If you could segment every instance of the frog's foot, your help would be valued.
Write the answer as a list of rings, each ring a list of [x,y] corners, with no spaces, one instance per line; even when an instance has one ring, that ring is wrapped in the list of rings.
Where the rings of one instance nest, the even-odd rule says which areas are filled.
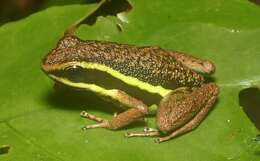
[[[82,111],[80,115],[85,118],[98,122],[98,124],[88,125],[87,125],[82,128],[83,130],[95,128],[104,128],[108,126],[109,126],[109,124],[108,120],[106,120],[102,118],[96,116],[88,113],[89,112],[83,111]]]
[[[88,113],[84,111],[81,114],[82,117],[87,118],[95,121],[99,123],[97,124],[91,125],[87,125],[82,129],[100,128],[114,129],[118,129],[127,125],[142,118],[145,114],[144,112],[139,109],[135,108],[132,108],[115,116],[110,120],[103,119],[96,116]]]
[[[98,122],[102,122],[105,120],[94,115],[87,113],[89,112],[84,111],[83,110],[80,114],[81,117],[85,118]]]
[[[141,101],[129,95],[122,91],[113,89],[115,90],[109,90],[105,92],[110,93],[112,98],[116,100],[121,104],[131,109],[129,109],[121,113],[114,115],[114,117],[110,120],[103,119],[88,113],[84,111],[81,114],[82,117],[98,122],[98,124],[90,125],[85,126],[84,129],[97,128],[117,129],[121,128],[144,117],[148,112],[148,107]]]
[[[142,132],[127,132],[125,135],[125,137],[149,137],[160,136],[160,132],[156,129],[151,128],[147,127],[146,126]]]
[[[108,121],[104,121],[102,122],[97,124],[89,125],[84,126],[82,129],[83,130],[91,129],[96,128],[105,128],[109,127],[109,122]]]

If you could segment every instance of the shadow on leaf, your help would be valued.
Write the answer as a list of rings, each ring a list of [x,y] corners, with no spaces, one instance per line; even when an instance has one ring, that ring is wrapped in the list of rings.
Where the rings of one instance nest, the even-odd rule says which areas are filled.
[[[260,129],[260,94],[260,90],[257,88],[246,88],[248,89],[243,89],[239,94],[239,103],[243,108],[243,110],[250,119],[254,124],[259,131]]]

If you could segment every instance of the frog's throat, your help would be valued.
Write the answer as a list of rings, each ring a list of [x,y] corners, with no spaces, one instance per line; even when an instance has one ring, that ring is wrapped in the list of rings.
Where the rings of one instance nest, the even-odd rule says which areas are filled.
[[[163,88],[162,86],[155,86],[145,82],[141,81],[136,78],[129,76],[127,76],[111,68],[101,64],[84,62],[71,62],[60,66],[55,69],[59,68],[61,70],[69,66],[71,66],[76,65],[86,69],[93,69],[105,72],[118,79],[129,85],[137,87],[142,90],[144,90],[150,93],[158,94],[163,97],[172,91],[173,90]],[[94,84],[83,83],[79,82],[73,82],[70,80],[66,78],[60,77],[50,74],[50,77],[57,81],[73,87],[90,90],[94,92],[97,92],[103,95],[107,94],[103,93],[106,89],[103,88]]]

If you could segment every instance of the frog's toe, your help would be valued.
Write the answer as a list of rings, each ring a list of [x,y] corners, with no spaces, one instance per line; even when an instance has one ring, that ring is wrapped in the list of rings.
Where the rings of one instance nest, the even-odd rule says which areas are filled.
[[[154,142],[158,144],[162,142],[161,141],[160,138],[156,138],[155,140],[154,138]]]
[[[154,132],[159,130],[152,128],[148,127],[144,127],[143,131],[146,132]]]
[[[109,128],[110,126],[108,121],[103,121],[103,122],[95,124],[89,125],[85,125],[87,126],[82,127],[82,130],[84,130],[96,128]]]
[[[127,138],[133,137],[140,136],[140,132],[126,132],[124,136]],[[142,132],[141,131],[141,133],[142,133]]]
[[[125,135],[125,137],[148,137],[159,136],[160,134],[158,130],[151,130],[153,131],[148,131],[134,132],[127,132]]]
[[[125,139],[126,138],[132,137],[131,136],[130,132],[126,132],[124,135]]]
[[[87,129],[85,126],[80,129],[83,131],[87,130]]]
[[[85,111],[82,111],[80,114],[81,117],[86,118],[97,122],[101,122],[100,123],[104,121],[104,119],[100,118]]]

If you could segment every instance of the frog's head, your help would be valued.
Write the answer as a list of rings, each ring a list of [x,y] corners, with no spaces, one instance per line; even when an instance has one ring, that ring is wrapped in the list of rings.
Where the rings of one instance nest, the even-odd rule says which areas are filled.
[[[71,36],[67,36],[59,40],[56,47],[43,58],[41,66],[43,71],[47,74],[57,70],[61,70],[61,68],[63,68],[71,66],[77,62],[75,54],[77,54],[77,50],[76,47],[80,42],[78,39],[78,38]]]
[[[55,47],[52,51],[51,51],[43,58],[41,66],[42,70],[49,76],[57,81],[59,81],[60,80],[55,78],[59,78],[66,79],[72,79],[68,77],[72,77],[76,79],[77,77],[79,78],[83,70],[83,68],[81,65],[82,60],[82,56],[78,47],[81,43],[79,39],[73,36],[67,36],[63,38],[57,43],[56,49]]]

